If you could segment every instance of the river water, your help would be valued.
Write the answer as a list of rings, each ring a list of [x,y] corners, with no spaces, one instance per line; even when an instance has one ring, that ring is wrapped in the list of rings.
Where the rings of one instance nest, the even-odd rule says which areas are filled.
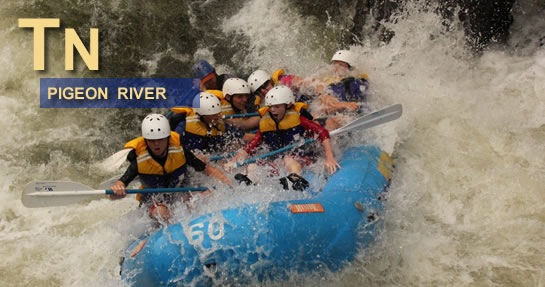
[[[356,261],[338,273],[319,276],[311,275],[269,284],[311,286],[545,286],[545,157],[545,48],[538,42],[545,29],[544,5],[541,0],[516,2],[513,12],[515,19],[508,44],[493,46],[477,56],[466,49],[461,24],[454,21],[446,28],[439,17],[419,3],[408,5],[393,23],[384,23],[396,34],[389,43],[380,43],[375,34],[348,48],[358,55],[357,67],[368,74],[372,87],[371,106],[377,108],[397,103],[403,104],[404,114],[400,120],[360,134],[361,139],[376,140],[393,155],[396,168],[386,205],[384,229],[373,246],[360,252]],[[166,1],[156,4],[133,1],[94,1],[84,2],[58,1],[52,4],[39,1],[4,2],[0,10],[0,125],[4,131],[0,143],[0,286],[121,286],[118,260],[137,228],[130,226],[138,216],[136,200],[109,201],[105,199],[56,208],[25,208],[21,202],[22,189],[31,180],[63,180],[80,182],[95,187],[113,175],[100,170],[95,164],[120,149],[125,142],[138,135],[140,121],[150,110],[39,109],[39,77],[137,77],[156,76],[189,77],[191,63],[203,57],[215,64],[219,72],[247,75],[257,68],[273,71],[283,67],[293,74],[309,75],[326,65],[332,53],[339,47],[339,35],[352,20],[323,23],[312,17],[302,16],[285,0],[221,1]],[[32,32],[17,27],[17,18],[59,17],[64,27],[75,27],[84,37],[90,26],[101,30],[101,67],[99,73],[89,72],[80,61],[77,72],[64,71],[63,30],[48,32],[47,71],[32,71]]]

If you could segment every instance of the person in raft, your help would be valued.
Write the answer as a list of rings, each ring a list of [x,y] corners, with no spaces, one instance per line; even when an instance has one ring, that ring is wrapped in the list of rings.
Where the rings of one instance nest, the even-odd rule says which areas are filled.
[[[254,104],[257,106],[262,106],[263,104],[266,93],[276,85],[284,85],[289,87],[294,93],[297,102],[308,102],[312,97],[298,93],[299,87],[303,80],[303,78],[293,75],[286,75],[284,69],[279,69],[274,72],[271,76],[266,72],[262,70],[257,70],[252,73],[248,78],[248,82],[250,86],[251,91],[254,97]]]
[[[249,76],[248,81],[250,89],[253,94],[255,98],[254,104],[258,107],[263,105],[265,96],[275,85],[280,85],[289,86],[293,93],[292,83],[301,80],[299,77],[292,75],[284,75],[284,71],[285,70],[281,69],[274,72],[272,76],[268,76],[268,73],[262,70],[256,70]],[[313,120],[313,117],[307,108],[302,108],[299,112],[300,114],[310,120]],[[311,99],[305,96],[304,96],[295,97],[297,102],[306,102]]]
[[[248,102],[251,92],[249,84],[245,80],[238,78],[229,78],[224,82],[222,93],[223,98],[222,103],[222,111],[223,115],[229,115],[253,113],[257,112],[257,106]],[[251,116],[253,117],[233,118],[224,120],[228,123],[248,131],[257,129],[260,120],[260,116]]]
[[[217,179],[231,187],[231,181],[218,169],[206,164],[200,160],[188,150],[183,148],[180,142],[180,137],[178,133],[170,131],[169,123],[165,116],[158,114],[150,114],[142,121],[142,136],[128,142],[124,148],[132,149],[127,157],[130,164],[123,176],[109,188],[115,193],[109,199],[119,199],[126,196],[125,188],[138,175],[143,188],[172,188],[186,185],[190,182],[187,173],[187,165],[193,167],[196,171],[203,172],[207,175]],[[150,216],[157,220],[161,219],[167,222],[171,217],[169,206],[181,198],[181,193],[163,193],[153,194],[145,193],[140,196],[140,202],[148,208]]]
[[[339,50],[332,56],[331,63],[331,67],[335,76],[325,79],[323,83],[315,84],[314,88],[320,96],[319,99],[320,107],[317,109],[313,109],[315,120],[330,130],[334,130],[352,119],[350,115],[359,111],[366,102],[369,85],[366,74],[360,74],[352,76],[356,71],[354,70],[355,58],[353,54],[347,50]],[[340,112],[346,115],[336,114]]]
[[[236,154],[230,162],[224,166],[228,171],[236,166],[236,164],[247,158],[261,143],[265,143],[271,150],[276,150],[296,142],[299,139],[311,137],[313,134],[317,135],[322,144],[325,154],[325,161],[324,166],[332,175],[340,166],[334,157],[329,134],[325,128],[301,115],[299,111],[307,105],[303,103],[295,103],[294,96],[290,88],[286,86],[276,86],[269,91],[265,97],[265,107],[258,110],[262,116],[256,136],[244,149]],[[301,176],[303,165],[310,165],[310,160],[315,158],[311,148],[302,147],[291,151],[288,155],[283,156],[282,161],[283,165],[287,168],[290,174],[286,177],[292,182],[292,188],[296,190],[303,190],[309,186],[308,182]],[[248,185],[252,181],[243,175],[239,174],[235,178],[240,181],[245,181]],[[288,190],[287,178],[281,178],[280,181],[284,188]],[[241,176],[246,178],[241,180]]]
[[[221,105],[220,100],[217,96],[207,92],[201,92],[193,99],[192,108],[186,107],[175,107],[171,110],[177,114],[186,114],[186,120],[179,123],[175,129],[176,132],[182,135],[182,144],[202,160],[207,161],[203,154],[209,155],[224,151],[225,147],[236,146],[236,142],[243,140],[247,142],[251,141],[255,136],[254,134],[246,133],[242,130],[225,123],[222,119]]]
[[[221,91],[226,80],[232,76],[225,74],[217,75],[215,68],[210,65],[210,63],[205,60],[199,60],[194,64],[192,68],[192,72],[194,76],[199,78],[201,86],[201,91],[210,90],[216,90]]]

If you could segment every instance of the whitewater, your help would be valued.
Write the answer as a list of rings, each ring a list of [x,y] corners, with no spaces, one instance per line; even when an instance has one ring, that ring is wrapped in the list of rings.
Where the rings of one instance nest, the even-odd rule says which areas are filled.
[[[354,142],[367,141],[381,145],[394,158],[395,170],[387,199],[383,231],[370,248],[361,251],[355,261],[338,273],[326,274],[295,275],[283,282],[267,282],[266,285],[339,286],[545,286],[545,156],[545,49],[536,38],[537,32],[545,29],[544,6],[537,1],[519,1],[509,40],[505,45],[493,45],[478,55],[467,49],[461,24],[454,21],[446,27],[440,17],[419,3],[410,5],[393,21],[383,24],[396,34],[387,44],[372,36],[346,48],[358,55],[357,67],[368,74],[371,85],[370,106],[375,109],[398,103],[403,105],[404,113],[401,119],[358,134]],[[44,16],[61,6],[44,7],[30,1],[3,5],[0,11],[0,124],[2,128],[0,163],[0,286],[123,286],[119,276],[119,259],[126,247],[149,223],[133,198],[116,201],[102,199],[64,207],[28,209],[21,204],[21,195],[25,185],[32,180],[63,180],[80,182],[95,187],[116,174],[100,170],[96,164],[122,148],[125,142],[138,135],[140,122],[150,109],[39,109],[39,77],[91,77],[116,75],[115,69],[103,74],[92,74],[81,64],[75,73],[64,71],[63,47],[61,33],[50,35],[46,72],[33,72],[33,48],[31,34],[17,27],[17,17]],[[339,48],[337,33],[345,28],[300,15],[289,8],[289,1],[238,1],[223,14],[216,10],[216,39],[224,46],[225,54],[220,54],[210,42],[194,40],[190,49],[157,43],[144,58],[130,58],[140,51],[125,54],[106,49],[105,55],[117,55],[121,76],[162,76],[168,71],[182,71],[172,77],[189,77],[189,67],[169,63],[193,62],[203,57],[215,64],[219,72],[247,75],[257,68],[272,72],[282,67],[292,74],[307,76],[326,66],[332,53]],[[83,29],[105,21],[111,23],[110,36],[122,28],[122,20],[108,18],[108,10],[128,15],[142,8],[131,2],[90,2],[87,12],[92,16],[76,15],[65,20],[81,24]],[[153,47],[145,41],[160,24],[147,22],[151,30],[119,37],[134,47]],[[196,212],[203,213],[225,205],[227,193],[220,191],[207,206],[205,201]],[[183,2],[187,24],[196,29],[201,17],[193,4]],[[274,195],[259,193],[250,199],[233,196],[230,200],[272,200]],[[162,6],[149,4],[148,13],[160,13]],[[163,17],[169,21],[177,19],[174,8]],[[222,5],[215,1],[205,1],[201,5]]]

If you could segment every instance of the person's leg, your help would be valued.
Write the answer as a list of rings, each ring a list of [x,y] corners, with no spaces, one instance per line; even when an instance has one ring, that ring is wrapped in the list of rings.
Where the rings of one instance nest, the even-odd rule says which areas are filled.
[[[284,163],[290,173],[287,177],[281,178],[280,181],[284,188],[289,190],[287,180],[292,181],[292,189],[302,191],[309,187],[308,181],[301,176],[302,172],[302,165],[297,158],[290,156],[286,156],[284,159]]]
[[[302,166],[296,159],[291,156],[288,156],[284,157],[284,164],[288,170],[290,174],[293,173],[300,175],[301,175],[302,170]]]
[[[158,221],[163,221],[167,223],[168,223],[171,217],[170,211],[166,205],[162,203],[154,203],[149,209],[150,217]]]
[[[206,164],[209,164],[209,160],[208,157],[203,154],[199,152],[193,154],[195,155],[195,156]]]
[[[247,166],[247,174],[249,179],[253,182],[257,182],[259,178],[258,174],[257,173],[257,164],[253,163]]]

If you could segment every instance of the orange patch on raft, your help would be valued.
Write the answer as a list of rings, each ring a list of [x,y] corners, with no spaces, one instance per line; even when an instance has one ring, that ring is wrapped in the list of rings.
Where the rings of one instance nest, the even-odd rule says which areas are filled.
[[[325,212],[324,208],[323,207],[320,203],[313,203],[309,204],[294,204],[290,206],[290,209],[292,213],[312,213]]]
[[[142,240],[144,241],[141,241],[137,247],[136,246],[130,256],[131,258],[137,255],[143,248],[146,242],[146,240]]]

